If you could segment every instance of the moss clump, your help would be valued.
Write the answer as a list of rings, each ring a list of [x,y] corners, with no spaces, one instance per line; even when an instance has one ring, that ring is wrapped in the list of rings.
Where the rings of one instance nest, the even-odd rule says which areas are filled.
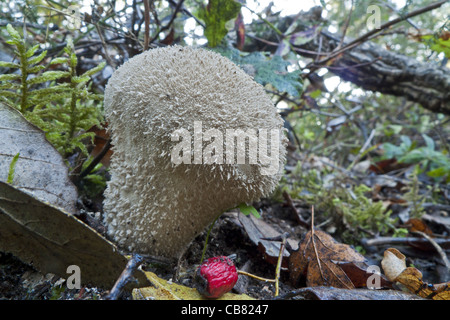
[[[293,198],[303,200],[310,205],[314,205],[315,211],[323,213],[323,217],[332,219],[340,231],[341,237],[349,243],[357,242],[368,233],[373,233],[385,235],[390,234],[396,236],[400,236],[406,233],[404,229],[395,227],[396,219],[391,217],[392,211],[385,208],[384,204],[380,201],[375,201],[370,198],[370,193],[371,189],[364,184],[354,185],[348,182],[340,180],[335,177],[326,183],[322,177],[321,173],[314,169],[305,172],[301,172],[290,184],[283,187],[288,191]]]
[[[80,75],[77,75],[76,67],[78,62],[73,43],[69,40],[64,50],[65,55],[51,60],[48,65],[44,65],[47,51],[38,52],[40,45],[38,44],[30,48],[23,37],[10,24],[5,28],[9,34],[8,44],[12,45],[18,62],[10,62],[0,61],[0,67],[9,69],[9,73],[0,75],[0,100],[21,111],[25,118],[45,131],[47,138],[63,156],[68,156],[78,147],[84,154],[88,153],[83,141],[87,138],[92,138],[94,134],[86,131],[93,126],[100,124],[101,110],[96,102],[104,100],[102,95],[92,93],[89,87],[91,76],[101,70],[106,65],[102,63]],[[55,67],[61,70],[48,70]]]

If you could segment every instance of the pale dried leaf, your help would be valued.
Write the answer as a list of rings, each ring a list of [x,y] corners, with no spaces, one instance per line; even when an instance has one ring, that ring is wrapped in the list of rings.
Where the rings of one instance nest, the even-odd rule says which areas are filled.
[[[13,186],[0,181],[0,251],[12,253],[21,260],[33,266],[43,273],[52,273],[64,278],[68,278],[67,267],[74,264],[81,268],[81,283],[85,285],[89,284],[109,289],[113,286],[127,264],[127,259],[117,251],[116,247],[91,228],[72,215],[63,211],[56,207],[43,202]],[[142,272],[137,270],[134,276],[138,279],[138,283],[131,284],[131,286],[144,286],[150,284]]]
[[[401,252],[394,248],[390,248],[384,251],[384,256],[381,262],[381,265],[386,276],[389,280],[394,282],[397,278],[406,268],[406,258]]]
[[[43,131],[31,124],[16,110],[6,105],[0,103],[0,181],[6,182],[11,162],[14,156],[19,153],[19,157],[15,167],[14,179],[11,183],[21,190],[30,193],[42,201],[47,202],[59,207],[72,214],[76,212],[75,204],[78,196],[76,188],[68,177],[68,169],[62,157],[58,152],[47,140]]]

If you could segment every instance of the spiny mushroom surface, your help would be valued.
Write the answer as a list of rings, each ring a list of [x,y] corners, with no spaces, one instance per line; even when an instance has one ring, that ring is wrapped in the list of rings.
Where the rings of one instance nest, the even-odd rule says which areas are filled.
[[[105,91],[105,113],[112,136],[113,154],[111,164],[111,179],[108,183],[104,202],[105,220],[109,235],[122,249],[138,253],[174,258],[178,258],[197,235],[221,213],[242,203],[250,203],[270,194],[277,185],[283,171],[286,153],[282,119],[262,87],[231,61],[209,50],[189,47],[173,46],[149,50],[134,57],[117,69],[110,79]],[[226,137],[227,130],[249,130],[279,131],[279,136],[267,134],[266,140],[261,132],[258,147],[260,152],[262,143],[267,143],[272,165],[276,162],[275,170],[264,172],[268,165],[260,160],[251,162],[248,154],[245,163],[225,157],[226,151],[237,150],[238,141],[234,145]],[[187,136],[173,134],[180,129],[190,132],[192,139],[185,141],[192,150],[184,149],[178,154],[185,159],[192,159],[192,163],[176,161],[177,149]],[[195,141],[200,136],[193,130],[201,124],[201,151],[212,150],[210,155],[217,155],[216,163],[208,163],[206,157],[198,156],[199,146]],[[223,137],[217,135],[207,136],[207,132],[223,133]],[[250,146],[250,138],[244,145]]]

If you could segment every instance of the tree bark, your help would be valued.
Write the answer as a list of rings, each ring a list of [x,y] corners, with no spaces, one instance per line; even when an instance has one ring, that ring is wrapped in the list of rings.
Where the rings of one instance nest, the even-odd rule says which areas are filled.
[[[418,103],[430,111],[450,115],[450,70],[431,62],[425,63],[419,61],[415,58],[389,51],[380,46],[369,41],[366,41],[344,52],[321,66],[327,69],[344,80],[351,82],[364,89],[387,94],[404,97],[409,100]],[[321,31],[313,39],[297,48],[300,55],[315,59],[319,56],[317,52],[321,53],[319,60],[327,57],[325,53],[330,53],[338,47],[341,41],[341,36],[327,31]],[[292,23],[298,23],[294,32],[306,32],[314,28],[314,21],[320,21],[321,7],[314,7],[310,11],[301,13],[296,17],[291,16],[280,19],[276,26],[283,34]],[[245,46],[252,51],[265,49],[274,52],[277,46],[267,47],[269,43],[282,43],[280,37],[274,32],[263,34],[256,32],[249,45]],[[346,38],[341,45],[341,48],[352,41]],[[266,40],[262,43],[258,38],[262,38]]]
[[[411,101],[419,103],[425,108],[431,111],[450,115],[450,70],[432,63],[423,63],[411,57],[389,51],[371,42],[366,42],[346,52],[341,56],[332,61],[327,67],[328,70],[342,79],[354,83],[363,89],[403,97]],[[322,47],[327,47],[328,51],[334,50],[339,43],[340,38],[326,32],[321,32],[322,40]],[[318,50],[318,41],[315,39],[303,47],[309,50]]]

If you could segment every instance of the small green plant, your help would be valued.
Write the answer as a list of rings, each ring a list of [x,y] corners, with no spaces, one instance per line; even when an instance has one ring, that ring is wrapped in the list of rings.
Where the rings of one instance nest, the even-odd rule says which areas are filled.
[[[8,172],[7,183],[12,184],[14,179],[15,171],[15,167],[17,162],[20,155],[20,153],[17,153],[13,158],[10,164],[9,170]]]
[[[416,169],[410,176],[410,185],[404,188],[408,191],[404,193],[402,197],[407,203],[410,208],[409,216],[412,218],[416,218],[420,219],[425,212],[423,205],[427,199],[425,195],[420,194],[420,184],[417,173],[417,166]]]
[[[346,186],[345,182],[335,180],[333,183],[328,182],[326,187],[320,173],[313,169],[306,172],[298,172],[299,176],[289,185],[285,185],[284,188],[293,198],[303,200],[310,205],[314,205],[315,209],[319,212],[323,212],[324,216],[332,219],[343,228],[342,236],[348,243],[357,241],[365,236],[364,231],[374,233],[385,234],[391,234],[394,236],[401,236],[405,233],[403,229],[395,227],[396,219],[391,217],[391,211],[386,209],[382,202],[372,200],[369,196],[371,189],[364,184],[352,186]]]
[[[392,231],[395,237],[398,232],[394,225],[396,220],[390,217],[392,212],[386,209],[381,201],[374,201],[366,196],[371,190],[370,188],[362,184],[349,189],[339,188],[336,191],[338,197],[332,199],[333,208],[336,213],[343,217],[344,223],[349,225],[353,229],[360,231],[357,229],[367,230],[382,234],[387,234]]]
[[[89,128],[100,123],[101,115],[100,108],[96,105],[96,101],[101,101],[103,96],[90,92],[88,85],[92,75],[100,71],[106,64],[102,63],[80,75],[77,75],[76,67],[78,62],[73,43],[69,40],[64,50],[66,55],[51,60],[48,65],[42,64],[48,51],[43,51],[38,55],[39,44],[29,48],[25,40],[11,25],[7,25],[6,29],[10,37],[7,42],[15,47],[14,52],[17,58],[17,62],[8,62],[0,61],[0,67],[9,68],[11,73],[0,75],[0,98],[6,103],[16,108],[31,122],[45,131],[48,139],[65,157],[78,148],[86,155],[88,150],[83,142],[86,138],[93,138],[93,133],[86,132]],[[47,70],[58,65],[64,70]]]
[[[450,40],[449,36],[450,28],[450,23],[448,19],[445,23],[436,33],[428,35],[424,35],[419,38],[428,45],[430,49],[438,53],[443,52],[446,58],[450,58]]]
[[[396,158],[399,163],[416,164],[419,166],[419,173],[425,172],[430,177],[434,178],[438,181],[442,181],[446,183],[450,183],[450,159],[448,155],[443,152],[435,150],[435,144],[433,140],[425,134],[421,134],[425,142],[425,146],[417,147],[416,141],[412,142],[408,136],[401,135],[401,143],[397,146],[390,143],[384,143],[382,147],[383,147],[385,153],[383,159],[389,159]]]
[[[105,176],[106,170],[101,170],[103,166],[100,162],[89,172],[91,173],[83,177],[83,182],[80,186],[80,191],[89,198],[92,199],[102,194],[106,187],[106,182],[107,180]],[[94,158],[90,157],[82,164],[82,171],[84,171],[92,161]]]
[[[51,291],[51,295],[49,298],[49,300],[60,300],[65,292],[67,288],[66,285],[61,285],[63,284],[56,285],[56,284],[52,286]]]
[[[198,12],[198,17],[205,22],[205,27],[204,34],[208,41],[208,45],[211,47],[216,47],[222,40],[226,35],[228,31],[226,26],[227,22],[235,18],[238,14],[242,5],[238,2],[233,0],[210,0],[207,6],[201,6]]]

